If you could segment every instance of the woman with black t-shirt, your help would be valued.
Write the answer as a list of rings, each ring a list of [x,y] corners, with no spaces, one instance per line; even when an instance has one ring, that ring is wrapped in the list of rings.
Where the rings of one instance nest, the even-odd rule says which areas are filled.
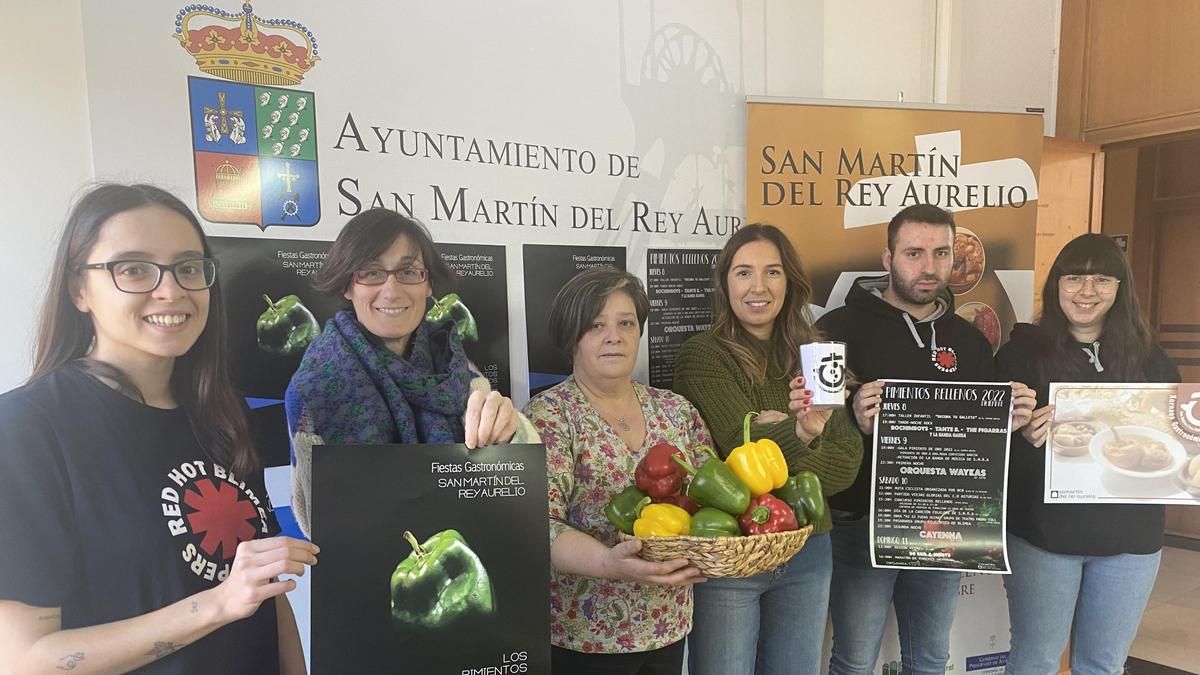
[[[304,672],[304,662],[294,617],[285,595],[296,582],[277,580],[280,574],[300,574],[316,561],[316,545],[275,535],[277,530],[242,404],[227,373],[226,330],[216,265],[197,219],[179,199],[151,185],[101,185],[84,196],[73,209],[60,242],[38,334],[33,375],[27,384],[0,397],[0,672],[74,672],[233,673]]]
[[[1074,239],[1058,254],[1045,283],[1040,325],[1018,324],[997,357],[999,376],[1035,385],[1040,406],[1026,425],[1013,435],[1008,502],[1008,551],[1013,574],[1006,578],[1011,624],[1011,647],[1006,672],[1022,675],[1058,673],[1059,661],[1073,626],[1072,673],[1121,673],[1155,580],[1163,546],[1164,509],[1161,505],[1095,504],[1044,504],[1043,498],[1045,443],[1055,408],[1047,403],[1050,382],[1179,382],[1179,370],[1153,341],[1140,313],[1125,256],[1108,236],[1089,234]]]

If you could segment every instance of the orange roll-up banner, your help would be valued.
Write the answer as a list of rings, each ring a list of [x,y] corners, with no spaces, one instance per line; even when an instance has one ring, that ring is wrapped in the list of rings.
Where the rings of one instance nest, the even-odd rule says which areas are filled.
[[[746,222],[772,223],[785,231],[796,247],[814,288],[813,309],[816,316],[842,305],[854,278],[883,274],[881,256],[886,246],[886,223],[903,207],[928,202],[952,211],[958,226],[951,286],[957,312],[978,326],[996,348],[1007,338],[1014,322],[1033,320],[1034,247],[1043,120],[1038,114],[960,110],[952,108],[756,99],[748,103],[746,162]],[[963,572],[956,620],[952,629],[949,670],[982,675],[1003,673],[1010,641],[1002,577]],[[899,672],[900,651],[894,615],[890,612],[875,672]]]

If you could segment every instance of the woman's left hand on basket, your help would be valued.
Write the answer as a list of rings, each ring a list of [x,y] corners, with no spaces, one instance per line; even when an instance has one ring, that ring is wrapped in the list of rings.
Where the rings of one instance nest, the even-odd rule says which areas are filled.
[[[642,559],[637,555],[642,546],[642,540],[634,538],[620,543],[608,549],[603,561],[607,578],[657,585],[687,585],[706,581],[698,569],[690,565],[687,559],[677,559],[664,562],[653,562]]]

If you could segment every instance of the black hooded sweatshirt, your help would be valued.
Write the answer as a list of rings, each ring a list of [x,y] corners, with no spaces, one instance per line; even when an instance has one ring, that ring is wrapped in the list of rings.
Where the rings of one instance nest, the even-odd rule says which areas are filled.
[[[937,299],[938,309],[926,319],[919,320],[887,302],[881,295],[889,283],[886,276],[859,279],[851,286],[845,305],[822,316],[816,325],[828,339],[847,343],[847,367],[860,385],[879,379],[992,382],[996,380],[992,349],[985,337],[974,325],[954,313],[953,296],[947,291]],[[857,477],[850,488],[829,498],[830,507],[863,515],[869,510],[874,438],[867,434],[864,438],[864,453]],[[852,398],[847,403],[848,410],[853,417]]]
[[[1044,550],[1065,555],[1107,556],[1125,553],[1148,554],[1158,551],[1163,545],[1164,509],[1162,505],[1116,504],[1044,504],[1045,446],[1035,448],[1017,431],[1012,437],[1008,487],[1007,520],[1009,532]],[[1065,359],[1049,368],[1041,367],[1039,328],[1031,324],[1016,324],[1009,342],[997,353],[997,369],[1001,376],[1023,382],[1037,390],[1037,408],[1047,405],[1050,381],[1093,382],[1117,382],[1104,368],[1103,336],[1093,344],[1077,343],[1078,349],[1069,349]],[[1167,355],[1156,344],[1137,381],[1161,383],[1180,382],[1180,371]],[[1055,377],[1055,373],[1070,373],[1065,377]]]

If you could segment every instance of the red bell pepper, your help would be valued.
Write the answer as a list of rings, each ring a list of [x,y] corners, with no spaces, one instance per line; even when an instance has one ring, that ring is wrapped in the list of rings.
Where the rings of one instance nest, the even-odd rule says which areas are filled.
[[[798,529],[798,524],[794,513],[788,503],[768,493],[751,499],[749,508],[739,516],[738,520],[745,535],[754,535],[788,531]]]
[[[652,500],[656,503],[668,503],[679,507],[687,511],[690,515],[694,515],[699,510],[700,506],[684,494],[676,494],[663,497]]]
[[[671,459],[673,455],[681,454],[679,449],[669,444],[661,443],[650,448],[638,464],[635,471],[635,485],[655,500],[678,493],[686,474],[685,470]]]

